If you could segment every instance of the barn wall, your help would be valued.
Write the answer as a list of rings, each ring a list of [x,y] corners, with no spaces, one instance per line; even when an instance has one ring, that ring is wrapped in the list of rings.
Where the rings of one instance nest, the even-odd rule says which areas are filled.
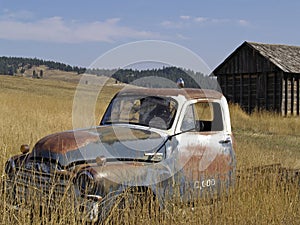
[[[282,73],[280,72],[267,72],[263,73],[258,76],[257,85],[257,94],[256,99],[257,97],[257,103],[256,105],[258,109],[262,109],[270,111],[280,112],[281,108],[281,101],[282,95],[281,97],[282,89]]]
[[[271,72],[266,73],[242,74],[236,74],[220,76],[218,78],[219,83],[222,89],[224,94],[230,102],[238,103],[245,111],[251,113],[255,108],[260,109],[264,109],[279,112],[281,111],[281,105],[282,77],[281,73]]]
[[[281,111],[282,115],[299,115],[300,113],[300,95],[299,97],[300,89],[299,80],[300,80],[299,76],[300,76],[299,74],[285,74],[282,83],[282,104]]]

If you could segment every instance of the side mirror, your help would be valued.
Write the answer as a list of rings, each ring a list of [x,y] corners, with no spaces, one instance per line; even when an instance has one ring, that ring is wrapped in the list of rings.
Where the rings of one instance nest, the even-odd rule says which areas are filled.
[[[20,149],[21,153],[25,154],[29,152],[30,149],[29,146],[30,145],[24,144],[22,145],[21,145]]]

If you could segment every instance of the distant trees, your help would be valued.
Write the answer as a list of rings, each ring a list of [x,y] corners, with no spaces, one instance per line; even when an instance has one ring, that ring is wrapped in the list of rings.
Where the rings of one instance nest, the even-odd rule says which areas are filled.
[[[43,78],[43,70],[40,70],[38,74],[35,69],[34,71],[33,69],[32,78],[39,78],[37,79]]]
[[[71,72],[76,72],[80,74],[85,72],[85,68],[80,67],[76,66],[72,66],[62,63],[34,58],[13,57],[7,57],[4,56],[0,57],[0,74],[5,75],[15,75],[19,69],[20,73],[24,73],[26,69],[31,69],[33,65],[34,66],[38,66],[43,65],[47,66],[50,69],[54,69]]]
[[[13,65],[9,66],[8,67],[8,75],[9,75],[13,76],[17,71],[16,67]]]
[[[21,68],[20,71],[21,74],[25,73],[26,69],[25,71],[25,68]]]
[[[32,78],[37,78],[38,77],[36,71],[34,70],[33,69]]]
[[[108,76],[116,79],[116,81],[134,84],[140,86],[161,88],[165,87],[176,86],[176,82],[178,78],[183,78],[185,85],[185,87],[194,88],[200,88],[213,89],[218,90],[218,84],[216,79],[202,73],[177,67],[163,67],[165,68],[141,70],[125,69],[111,69],[113,70],[105,69],[90,69],[85,72],[87,73],[97,75]],[[147,77],[157,77],[157,79],[152,79],[154,78],[147,79]],[[162,77],[164,79],[158,79]]]
[[[48,61],[35,58],[9,57],[2,56],[4,57],[0,57],[0,74],[5,75],[15,75],[19,71],[22,75],[27,70],[35,66],[45,65],[50,69],[55,69],[70,72],[75,72],[80,75],[84,73],[111,77],[116,79],[116,83],[118,82],[134,84],[140,86],[163,88],[161,87],[170,87],[170,84],[176,87],[176,82],[178,78],[183,78],[185,85],[185,87],[196,88],[218,89],[219,85],[215,79],[200,72],[196,72],[182,68],[176,67],[168,67],[149,69],[142,70],[128,69],[88,69],[76,66],[72,66],[62,63],[52,61]],[[33,78],[43,78],[44,74],[43,70],[38,71],[33,70],[32,75]],[[149,78],[150,77],[158,77],[157,79]],[[163,78],[165,79],[158,79]]]
[[[40,70],[39,77],[42,78],[43,78],[43,70]]]

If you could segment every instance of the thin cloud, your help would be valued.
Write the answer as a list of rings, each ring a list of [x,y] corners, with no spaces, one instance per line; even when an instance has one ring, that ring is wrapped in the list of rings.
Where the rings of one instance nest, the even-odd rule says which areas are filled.
[[[193,19],[195,20],[194,21],[198,23],[200,23],[208,21],[208,18],[204,17],[197,17]]]
[[[120,18],[113,18],[103,21],[98,21],[87,23],[82,23],[74,21],[68,22],[60,17],[53,17],[31,22],[27,22],[15,20],[3,19],[0,20],[0,31],[1,29],[0,38],[2,39],[17,40],[27,40],[51,42],[64,43],[96,42],[111,42],[126,38],[138,39],[155,38],[160,38],[159,34],[143,30],[139,30],[120,25]]]
[[[242,26],[247,26],[251,24],[247,21],[242,19],[241,19],[239,21],[238,19],[238,24]]]
[[[182,15],[181,17],[180,15],[180,19],[184,20],[188,20],[192,17],[186,15]]]
[[[178,22],[166,20],[166,21],[161,22],[161,26],[165,27],[166,28],[173,28],[178,29],[183,28],[184,24],[185,23],[179,22]]]
[[[180,29],[198,25],[201,24],[228,24],[232,23],[231,24],[237,23],[242,26],[247,26],[251,23],[247,21],[242,19],[236,20],[224,18],[219,18],[199,17],[194,17],[186,15],[179,17],[179,20],[170,21],[170,20],[163,21],[161,24],[163,27],[173,29]]]

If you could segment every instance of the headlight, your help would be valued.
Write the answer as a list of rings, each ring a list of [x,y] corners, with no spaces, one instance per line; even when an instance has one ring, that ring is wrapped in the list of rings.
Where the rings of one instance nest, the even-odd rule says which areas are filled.
[[[81,171],[77,177],[76,182],[80,192],[83,194],[88,195],[92,195],[96,194],[97,190],[97,185],[94,179],[94,176],[88,171],[83,171],[82,173]]]

